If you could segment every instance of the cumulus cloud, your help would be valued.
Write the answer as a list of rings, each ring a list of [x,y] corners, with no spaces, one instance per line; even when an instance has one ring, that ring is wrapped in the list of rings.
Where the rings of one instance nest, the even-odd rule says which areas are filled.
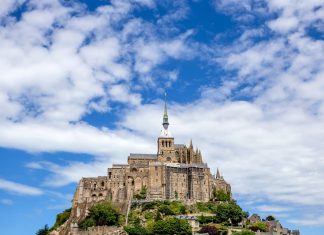
[[[46,186],[59,187],[77,181],[83,176],[105,175],[107,166],[114,162],[125,162],[129,152],[155,153],[156,147],[155,142],[160,130],[163,104],[160,99],[145,103],[140,94],[142,86],[157,87],[158,80],[154,76],[154,69],[169,59],[177,60],[191,58],[198,48],[187,46],[192,30],[167,37],[159,37],[151,23],[130,15],[135,6],[126,1],[112,1],[111,5],[101,7],[91,13],[85,11],[82,6],[74,7],[63,6],[57,1],[29,1],[36,6],[30,12],[25,12],[20,20],[13,20],[8,24],[1,25],[0,36],[0,67],[1,71],[0,100],[2,110],[0,117],[0,133],[0,146],[21,149],[31,152],[50,152],[63,151],[96,155],[91,163],[71,162],[61,165],[46,161],[33,161],[26,166],[31,169],[49,171],[50,175],[43,181]],[[278,212],[290,213],[295,208],[309,208],[309,218],[291,221],[295,223],[311,225],[324,223],[315,208],[324,209],[324,183],[323,140],[324,103],[323,62],[324,48],[323,41],[309,35],[307,29],[323,18],[323,7],[318,7],[322,2],[314,0],[296,4],[289,1],[270,1],[257,4],[253,1],[217,1],[216,9],[233,15],[237,21],[245,21],[256,14],[267,13],[262,28],[245,28],[240,38],[232,45],[222,46],[221,50],[208,45],[209,53],[214,56],[211,60],[229,74],[223,77],[221,85],[200,87],[201,97],[188,105],[171,102],[169,106],[171,129],[178,143],[189,143],[190,137],[201,150],[204,158],[214,172],[218,166],[224,176],[232,185],[235,196],[250,203],[262,212]],[[97,128],[81,121],[84,116],[92,112],[109,112],[111,101],[127,106],[120,109],[120,117],[115,128]],[[172,82],[180,79],[176,70],[165,74],[171,87]],[[18,190],[17,184],[2,180],[5,190]],[[157,22],[161,24],[177,18],[174,14]],[[154,7],[152,1],[138,1],[141,6]],[[140,84],[134,83],[134,76],[139,76]],[[4,15],[8,15],[13,6],[9,5]],[[116,27],[117,23],[122,22],[123,27]],[[186,14],[182,11],[181,18]],[[39,21],[39,16],[45,20]],[[311,222],[317,216],[318,220]]]

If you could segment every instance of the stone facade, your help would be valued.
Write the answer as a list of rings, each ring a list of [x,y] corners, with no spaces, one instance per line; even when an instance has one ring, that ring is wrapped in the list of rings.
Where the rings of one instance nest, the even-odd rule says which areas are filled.
[[[153,154],[137,154],[131,153],[128,157],[127,164],[113,164],[111,168],[108,168],[107,175],[103,176],[87,178],[82,178],[80,181],[73,198],[71,216],[68,222],[71,229],[76,226],[77,222],[84,218],[87,214],[90,207],[99,202],[105,200],[109,200],[118,205],[125,212],[129,203],[133,196],[145,188],[147,193],[145,199],[170,200],[182,200],[189,203],[199,201],[206,202],[210,200],[212,196],[213,190],[222,190],[231,194],[231,187],[223,178],[217,169],[217,174],[212,175],[210,169],[207,164],[203,162],[201,151],[194,148],[191,140],[189,146],[182,144],[175,144],[174,140],[168,128],[169,125],[167,111],[165,106],[163,121],[163,128],[160,135],[157,140],[157,152]]]
[[[207,164],[203,162],[200,150],[194,150],[192,143],[188,146],[174,144],[174,138],[166,137],[158,137],[158,149],[157,154],[130,154],[128,157],[128,164],[113,164],[111,168],[108,168],[107,176],[103,176],[81,179],[73,199],[73,207],[78,207],[78,204],[98,202],[107,199],[117,203],[122,203],[127,202],[132,198],[134,194],[138,193],[145,187],[147,191],[147,199],[169,199],[173,200],[177,199],[187,201],[209,201],[212,196],[213,189],[220,190],[230,193],[231,189],[230,185],[220,175],[218,170],[217,175],[212,175]],[[80,207],[76,215],[84,214]]]

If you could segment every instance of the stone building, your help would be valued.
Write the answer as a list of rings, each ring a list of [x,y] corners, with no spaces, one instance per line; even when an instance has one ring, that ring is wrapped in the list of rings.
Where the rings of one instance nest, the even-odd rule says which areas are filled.
[[[207,163],[203,162],[201,151],[194,147],[191,140],[189,146],[182,144],[175,144],[174,139],[170,132],[167,109],[166,103],[165,103],[163,119],[163,127],[160,135],[157,140],[157,152],[152,154],[132,153],[128,156],[127,164],[113,164],[111,168],[108,168],[107,176],[102,176],[91,178],[81,178],[73,199],[72,216],[76,219],[84,216],[88,208],[97,202],[108,199],[115,203],[120,203],[122,207],[132,199],[134,195],[145,189],[147,199],[176,200],[181,200],[189,202],[203,201],[205,202],[210,200],[213,190],[222,190],[231,194],[231,187],[223,178],[217,169],[217,174],[213,175],[208,167]]]

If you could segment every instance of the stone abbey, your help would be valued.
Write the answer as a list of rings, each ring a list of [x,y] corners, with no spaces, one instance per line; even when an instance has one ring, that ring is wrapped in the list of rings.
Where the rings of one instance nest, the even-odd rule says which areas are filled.
[[[81,178],[73,199],[72,214],[76,222],[80,217],[85,215],[88,208],[95,203],[104,200],[110,200],[115,203],[121,205],[126,204],[131,201],[134,195],[145,189],[147,200],[181,200],[189,203],[199,201],[206,202],[211,199],[214,190],[221,190],[230,194],[231,192],[231,187],[223,178],[218,171],[213,175],[208,167],[207,163],[203,162],[202,155],[199,149],[194,150],[192,142],[187,146],[183,144],[175,144],[174,139],[169,130],[169,123],[166,103],[165,103],[163,119],[163,127],[160,135],[157,140],[157,152],[153,154],[132,153],[128,156],[128,160],[127,164],[114,164],[109,168],[106,176],[93,177],[89,178]]]

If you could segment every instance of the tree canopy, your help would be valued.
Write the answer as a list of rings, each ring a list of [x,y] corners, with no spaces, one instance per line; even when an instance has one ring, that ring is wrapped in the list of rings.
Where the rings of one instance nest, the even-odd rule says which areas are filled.
[[[78,223],[80,229],[85,229],[89,227],[96,226],[101,226],[106,225],[111,226],[120,224],[119,223],[120,214],[117,210],[117,209],[112,206],[110,202],[105,202],[96,205],[89,210],[89,215],[83,220]]]

